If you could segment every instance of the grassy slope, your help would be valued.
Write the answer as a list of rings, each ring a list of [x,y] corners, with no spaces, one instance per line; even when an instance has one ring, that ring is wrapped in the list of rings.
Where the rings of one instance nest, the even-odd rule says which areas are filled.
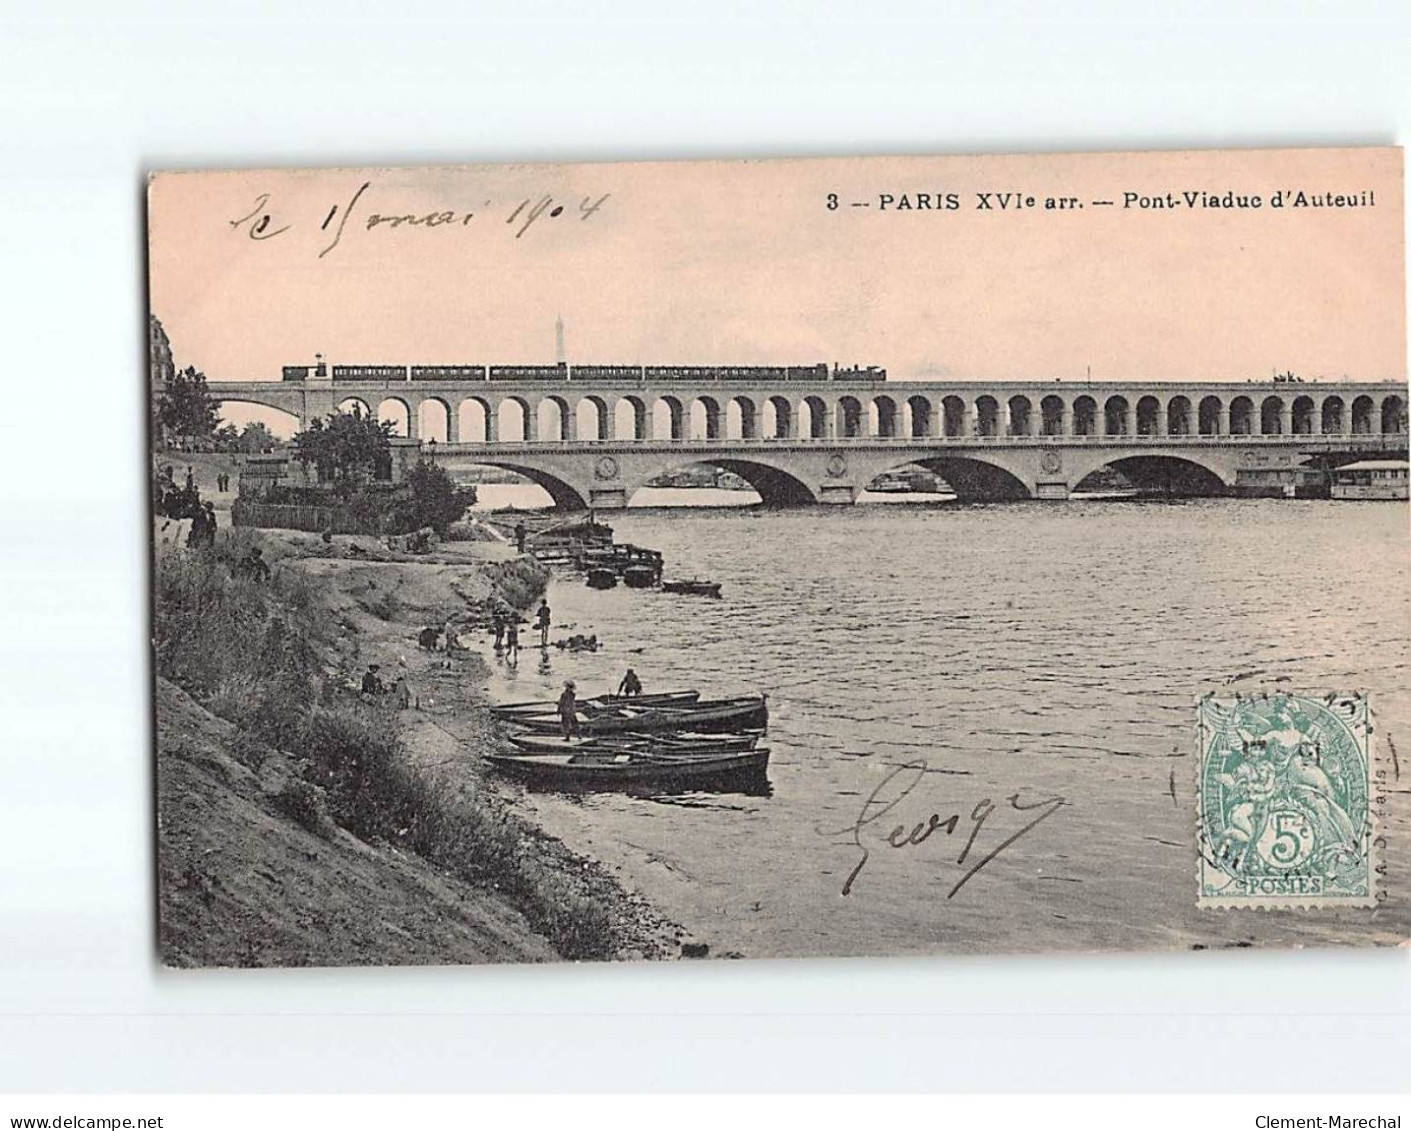
[[[178,966],[409,964],[552,960],[556,953],[504,898],[456,880],[412,854],[369,845],[334,827],[318,835],[281,813],[276,798],[288,771],[267,761],[258,775],[228,753],[239,745],[235,727],[206,712],[180,689],[160,679],[157,686],[158,719],[159,877],[162,911],[159,943],[166,963]]]
[[[455,963],[586,957],[663,957],[677,952],[676,929],[619,886],[607,872],[516,818],[497,788],[483,778],[482,750],[499,741],[479,690],[484,664],[470,652],[444,671],[441,658],[415,648],[416,628],[456,612],[476,618],[491,599],[523,606],[543,589],[543,569],[501,547],[452,546],[432,559],[391,561],[368,539],[355,540],[381,560],[349,560],[344,537],[327,547],[314,535],[222,531],[218,556],[237,558],[252,539],[262,544],[276,574],[268,587],[236,583],[218,561],[189,554],[158,528],[158,666],[178,681],[157,684],[162,953],[174,965],[249,965]],[[435,698],[410,711],[369,710],[334,694],[318,710],[289,674],[312,663],[317,683],[346,686],[374,658]],[[338,767],[351,759],[367,768],[371,757],[383,770],[350,795]],[[270,650],[275,621],[285,625],[273,654]]]

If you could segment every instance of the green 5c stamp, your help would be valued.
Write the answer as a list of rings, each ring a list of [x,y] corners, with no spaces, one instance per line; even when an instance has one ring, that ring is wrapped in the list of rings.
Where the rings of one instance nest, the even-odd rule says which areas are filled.
[[[1376,904],[1373,814],[1370,799],[1372,756],[1370,711],[1366,695],[1332,695],[1322,698],[1288,694],[1205,698],[1198,702],[1199,766],[1198,800],[1199,906],[1213,908],[1372,907]]]

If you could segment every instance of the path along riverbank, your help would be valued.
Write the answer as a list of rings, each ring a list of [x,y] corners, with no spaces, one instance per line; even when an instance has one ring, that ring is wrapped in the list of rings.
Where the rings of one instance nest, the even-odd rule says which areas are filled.
[[[485,700],[486,665],[475,650],[430,652],[417,646],[420,628],[453,621],[468,638],[496,602],[524,610],[542,593],[549,574],[539,563],[494,543],[448,543],[430,555],[391,554],[368,538],[321,538],[289,532],[222,529],[214,554],[184,549],[184,524],[158,522],[155,540],[160,939],[164,962],[181,966],[448,963],[676,957],[683,933],[604,869],[522,818],[484,768],[483,753],[499,740]],[[358,694],[361,675],[375,662],[385,685],[404,678],[410,704]],[[229,566],[258,543],[274,574],[266,585],[236,578]]]

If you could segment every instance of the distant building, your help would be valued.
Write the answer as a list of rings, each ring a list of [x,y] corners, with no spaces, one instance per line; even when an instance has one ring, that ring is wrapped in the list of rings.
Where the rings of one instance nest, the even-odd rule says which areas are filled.
[[[159,447],[166,447],[169,438],[157,414],[158,395],[171,384],[175,376],[175,366],[169,338],[158,318],[149,314],[149,416],[152,442]]]
[[[149,315],[149,350],[151,387],[155,390],[170,384],[175,377],[175,366],[169,338],[158,318],[154,315]]]

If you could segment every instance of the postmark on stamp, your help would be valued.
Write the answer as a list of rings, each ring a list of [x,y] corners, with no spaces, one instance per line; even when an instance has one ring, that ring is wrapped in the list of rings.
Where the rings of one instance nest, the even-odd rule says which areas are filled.
[[[1376,903],[1376,838],[1371,792],[1373,765],[1371,711],[1365,694],[1331,695],[1321,698],[1289,694],[1223,697],[1211,694],[1198,701],[1199,773],[1198,791],[1198,905],[1207,908],[1373,907]]]

